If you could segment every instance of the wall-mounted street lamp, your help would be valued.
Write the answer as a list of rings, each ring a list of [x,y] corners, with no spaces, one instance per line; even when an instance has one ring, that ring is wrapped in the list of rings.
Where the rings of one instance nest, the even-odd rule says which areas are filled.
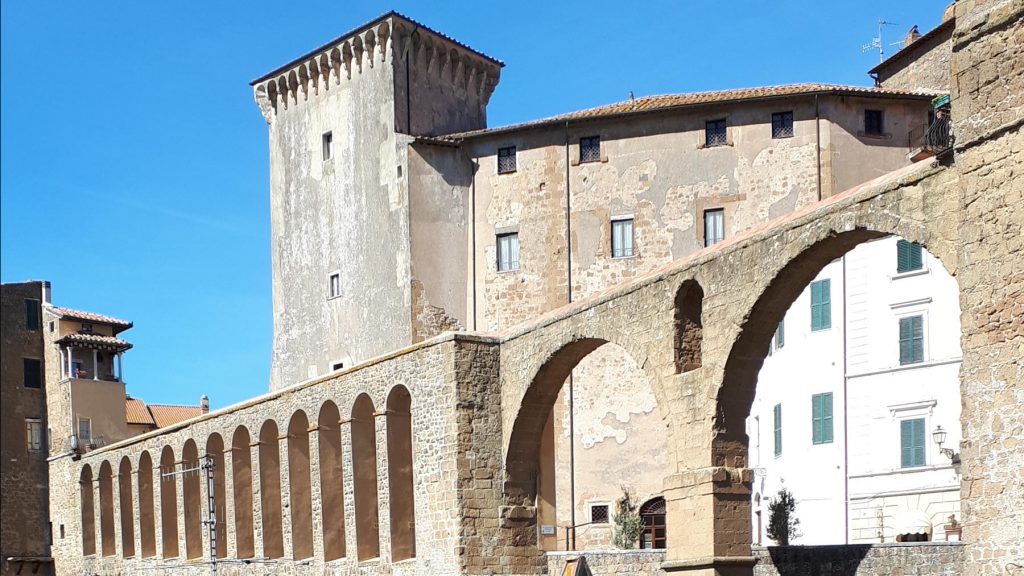
[[[933,432],[933,440],[939,447],[941,453],[950,459],[953,465],[960,465],[960,455],[951,448],[943,448],[942,446],[945,442],[948,433],[939,424]]]

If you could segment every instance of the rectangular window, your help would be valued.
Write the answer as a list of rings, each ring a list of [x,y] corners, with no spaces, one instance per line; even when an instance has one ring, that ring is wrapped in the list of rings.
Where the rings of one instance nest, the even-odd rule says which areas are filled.
[[[772,139],[790,138],[794,136],[793,125],[793,113],[789,110],[788,112],[772,113]]]
[[[864,133],[870,135],[884,135],[884,116],[882,110],[874,110],[866,109],[864,112]]]
[[[595,162],[601,162],[600,139],[601,138],[598,136],[580,138],[580,163]]]
[[[91,443],[92,437],[91,419],[85,418],[79,418],[78,425],[78,436],[80,441],[84,443]]]
[[[904,273],[923,269],[922,251],[922,247],[918,244],[905,241],[901,239],[897,243],[897,273]]]
[[[85,334],[92,334],[94,331],[94,326],[90,323],[81,323],[79,332]]]
[[[782,451],[782,433],[781,410],[781,404],[776,404],[773,409],[774,429],[774,455],[777,457],[781,455]]]
[[[332,147],[333,139],[332,132],[328,131],[322,135],[322,160],[325,161],[329,160],[332,156]]]
[[[784,318],[778,324],[775,336],[775,347],[781,349],[785,344],[785,333]]]
[[[901,420],[901,467],[904,468],[924,466],[926,464],[925,459],[925,421],[922,417],[918,419]]]
[[[711,147],[722,146],[727,144],[726,118],[708,121],[706,121],[705,130],[705,147]]]
[[[24,383],[24,388],[41,389],[41,361],[37,359],[24,358],[23,361]]]
[[[832,393],[824,393],[812,395],[812,438],[813,444],[833,443],[833,397]]]
[[[724,240],[724,208],[704,210],[704,231],[705,235],[704,244],[705,247],[713,245]]]
[[[590,505],[591,522],[595,524],[607,524],[609,521],[609,507],[607,504],[595,505]]]
[[[625,258],[634,256],[634,218],[623,218],[621,219],[615,219],[611,221],[612,235],[611,240],[612,258]]]
[[[26,420],[26,429],[27,449],[30,451],[41,451],[43,448],[43,429],[41,419],[30,418]]]
[[[329,275],[329,288],[328,297],[329,299],[334,298],[340,296],[340,272],[336,272]]]
[[[516,155],[516,146],[510,146],[508,147],[503,147],[498,149],[497,156],[497,170],[499,174],[512,173],[516,172],[517,168]]]
[[[26,313],[26,329],[32,331],[39,330],[40,326],[40,304],[39,300],[31,299],[25,299]]]
[[[825,279],[811,283],[811,330],[815,331],[827,329],[831,328],[831,311],[830,300],[831,294],[830,279]]]
[[[903,365],[923,362],[924,358],[923,341],[923,317],[919,315],[899,319],[899,338],[900,364]]]
[[[497,269],[499,272],[519,270],[520,265],[520,248],[518,235],[517,231],[512,233],[502,234],[497,235],[496,241],[497,247]]]

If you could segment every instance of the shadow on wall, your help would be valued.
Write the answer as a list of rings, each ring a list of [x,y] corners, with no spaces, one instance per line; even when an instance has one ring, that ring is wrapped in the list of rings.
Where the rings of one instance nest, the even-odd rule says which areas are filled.
[[[858,544],[860,545],[767,547],[767,551],[774,567],[774,573],[770,570],[755,570],[756,574],[766,575],[776,573],[780,576],[855,576],[862,562],[872,548],[871,544]]]

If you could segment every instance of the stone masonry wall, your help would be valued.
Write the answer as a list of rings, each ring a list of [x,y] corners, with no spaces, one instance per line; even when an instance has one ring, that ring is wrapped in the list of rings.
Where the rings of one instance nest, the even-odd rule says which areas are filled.
[[[913,574],[917,576],[953,576],[963,573],[963,547],[958,543],[909,543],[897,544],[774,547],[754,549],[753,553],[757,560],[754,570],[754,576],[794,576],[801,575],[832,576],[864,576]]]

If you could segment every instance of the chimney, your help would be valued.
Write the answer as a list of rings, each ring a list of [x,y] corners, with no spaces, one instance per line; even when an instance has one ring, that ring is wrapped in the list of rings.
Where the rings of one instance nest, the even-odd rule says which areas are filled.
[[[42,283],[42,298],[44,304],[51,304],[52,301],[51,282],[43,280]]]
[[[205,414],[209,413],[209,401],[208,396],[204,394],[201,397],[200,402],[201,414]]]
[[[903,43],[903,48],[908,46],[920,38],[920,34],[918,30],[918,26],[914,25],[910,30],[907,35]]]

